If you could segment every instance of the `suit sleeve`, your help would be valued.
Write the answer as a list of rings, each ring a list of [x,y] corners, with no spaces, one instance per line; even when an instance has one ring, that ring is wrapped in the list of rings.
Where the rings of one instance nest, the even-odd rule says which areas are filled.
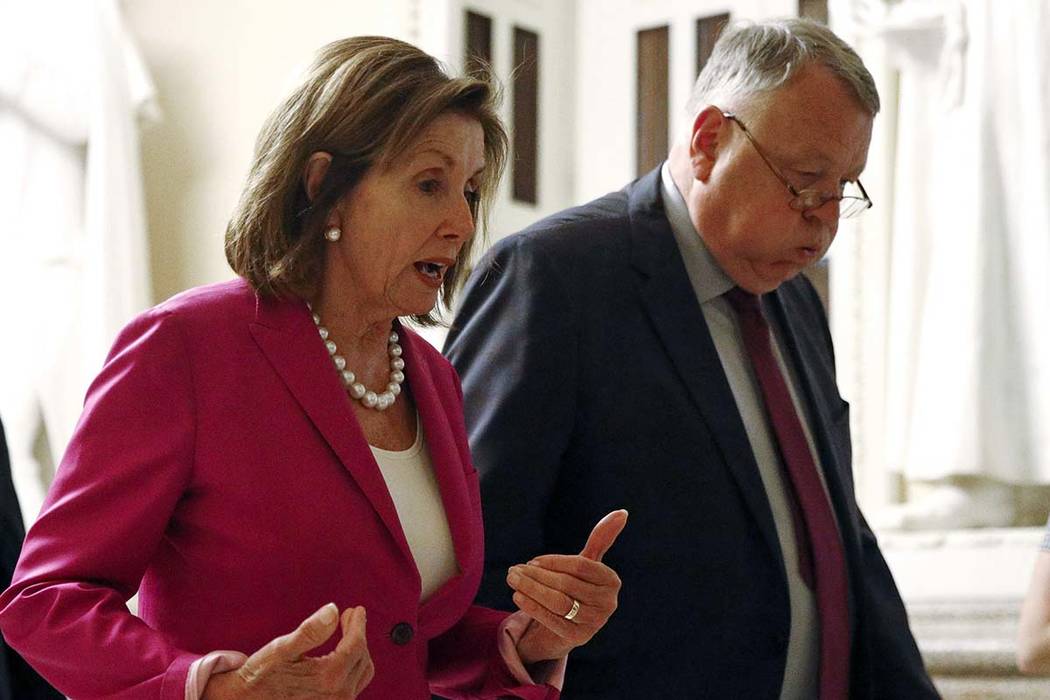
[[[128,612],[126,601],[134,594],[190,477],[194,444],[193,382],[176,319],[162,313],[150,312],[133,322],[120,336],[103,369],[89,389],[84,410],[40,516],[27,537],[11,587],[0,597],[0,626],[7,641],[63,693],[78,698],[149,698],[182,699],[188,668],[199,656],[178,649],[162,634]]]
[[[536,241],[522,234],[499,243],[473,272],[444,350],[462,378],[470,446],[480,479],[486,537],[486,564],[478,601],[504,610],[514,610],[505,580],[507,567],[546,552],[545,516],[572,435],[576,401],[575,389],[579,354],[573,300],[562,275]]]

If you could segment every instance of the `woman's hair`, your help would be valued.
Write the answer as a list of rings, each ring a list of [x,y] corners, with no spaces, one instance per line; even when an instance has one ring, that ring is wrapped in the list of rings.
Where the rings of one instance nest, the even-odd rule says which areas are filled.
[[[715,104],[727,107],[736,100],[751,98],[769,93],[786,84],[805,66],[812,63],[825,66],[849,87],[866,110],[873,115],[879,113],[880,101],[874,79],[854,50],[824,25],[805,19],[782,19],[758,23],[743,21],[727,27],[715,45],[711,55],[697,79],[688,104],[690,114],[694,115],[707,105]]]
[[[325,241],[322,232],[332,207],[350,192],[372,166],[387,166],[438,116],[451,110],[477,119],[483,128],[485,143],[485,169],[479,177],[480,206],[479,227],[487,215],[505,160],[507,136],[497,114],[499,89],[487,76],[451,78],[434,58],[408,43],[385,37],[364,36],[338,40],[323,47],[299,84],[267,120],[257,140],[254,159],[245,187],[226,230],[225,251],[229,265],[261,295],[307,299],[315,296],[321,281]],[[309,157],[318,150],[332,154],[331,164],[312,202],[307,195],[303,176]],[[442,303],[449,306],[472,249],[473,238],[464,245],[455,264],[447,272],[441,290]],[[437,323],[432,313],[414,319],[427,326]]]

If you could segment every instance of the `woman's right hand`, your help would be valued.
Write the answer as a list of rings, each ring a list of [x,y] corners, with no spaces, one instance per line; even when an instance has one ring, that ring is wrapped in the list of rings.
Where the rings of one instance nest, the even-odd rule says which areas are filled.
[[[248,700],[268,698],[310,698],[327,697],[352,700],[368,685],[374,675],[374,667],[367,648],[365,608],[361,607],[347,608],[340,617],[336,605],[329,603],[303,621],[295,631],[274,639],[249,657],[241,667],[233,671],[212,675],[205,689],[202,700]],[[343,636],[334,650],[323,657],[309,657],[304,654],[325,643],[331,636],[340,622]]]

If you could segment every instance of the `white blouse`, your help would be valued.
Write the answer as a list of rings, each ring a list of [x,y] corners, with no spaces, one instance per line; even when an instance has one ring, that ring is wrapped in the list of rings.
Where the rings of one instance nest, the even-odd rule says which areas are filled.
[[[458,572],[451,535],[445,510],[418,414],[416,420],[416,439],[411,447],[403,451],[389,451],[369,445],[386,483],[422,581],[421,600],[425,599]]]

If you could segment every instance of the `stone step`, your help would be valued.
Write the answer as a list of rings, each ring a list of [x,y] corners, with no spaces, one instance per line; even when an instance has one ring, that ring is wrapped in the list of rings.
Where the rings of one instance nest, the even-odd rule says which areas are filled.
[[[936,685],[946,700],[1007,700],[1050,699],[1050,678],[1033,678],[1022,676],[1016,666],[1016,638],[1019,612],[1043,532],[1041,528],[912,533],[879,533],[880,544],[906,604],[913,633]]]
[[[1050,697],[1050,679],[1019,678],[943,677],[934,676],[935,685],[945,700],[1045,700]]]

